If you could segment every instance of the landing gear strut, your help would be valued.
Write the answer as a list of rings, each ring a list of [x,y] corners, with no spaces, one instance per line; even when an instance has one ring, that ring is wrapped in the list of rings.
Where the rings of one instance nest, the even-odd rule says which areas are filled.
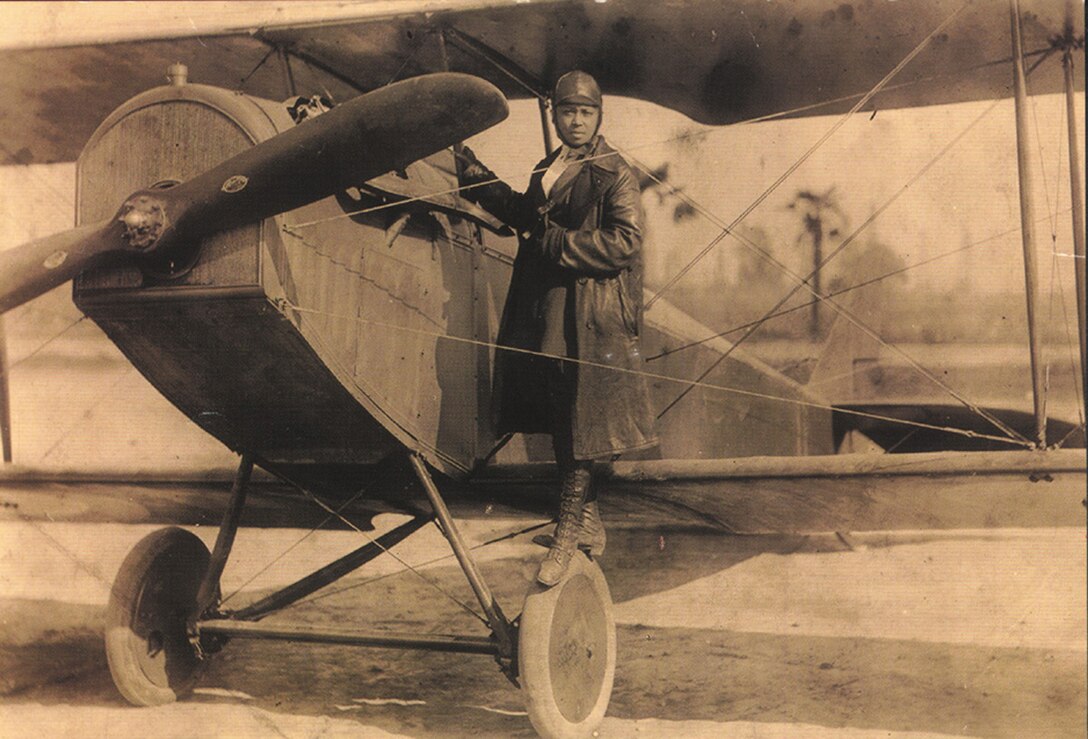
[[[435,515],[414,518],[334,562],[247,607],[232,611],[220,611],[220,580],[238,528],[253,462],[245,456],[241,462],[213,553],[194,535],[176,526],[154,532],[136,545],[122,566],[113,587],[108,614],[106,646],[112,677],[122,695],[136,705],[155,705],[175,701],[191,691],[212,654],[231,637],[415,649],[491,655],[511,681],[523,688],[530,720],[540,734],[547,737],[589,737],[603,718],[612,689],[616,654],[615,633],[610,594],[599,567],[578,552],[563,579],[550,589],[532,585],[519,619],[509,620],[486,584],[421,456],[411,455],[411,465],[432,506]],[[412,635],[339,629],[332,630],[288,623],[257,623],[260,619],[324,587],[370,561],[433,520],[443,533],[484,611],[490,636],[428,634]]]

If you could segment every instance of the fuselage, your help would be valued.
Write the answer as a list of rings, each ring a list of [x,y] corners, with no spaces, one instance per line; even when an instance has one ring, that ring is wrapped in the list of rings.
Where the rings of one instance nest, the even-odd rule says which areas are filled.
[[[75,300],[152,384],[192,420],[229,447],[291,477],[295,471],[347,470],[374,465],[406,448],[419,452],[446,474],[462,477],[491,455],[497,443],[490,419],[493,347],[518,243],[495,219],[455,193],[458,178],[452,152],[445,150],[411,166],[299,209],[207,238],[191,271],[172,281],[155,280],[133,266],[95,270],[76,281]],[[156,88],[125,103],[100,126],[78,160],[78,218],[83,224],[110,217],[117,202],[134,189],[183,181],[244,149],[296,125],[285,105],[211,87],[190,84]],[[794,382],[738,351],[732,353],[679,405],[660,420],[661,458],[693,459],[832,453],[831,413]],[[663,407],[731,346],[720,339],[646,367],[656,404]],[[661,300],[646,317],[642,338],[646,355],[708,335],[708,329]],[[550,459],[550,446],[542,439],[518,437],[494,456],[493,464],[509,464]]]

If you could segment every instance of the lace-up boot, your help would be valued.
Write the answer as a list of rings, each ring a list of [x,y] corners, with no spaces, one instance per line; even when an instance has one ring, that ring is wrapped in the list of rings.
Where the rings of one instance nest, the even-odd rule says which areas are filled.
[[[558,583],[565,573],[571,558],[577,549],[581,530],[583,509],[588,492],[591,472],[587,469],[576,469],[568,472],[564,476],[560,499],[559,518],[552,545],[539,568],[537,579],[543,585],[552,586]]]
[[[607,539],[606,532],[599,514],[598,504],[595,500],[586,503],[583,507],[578,542],[578,548],[593,558],[601,557],[604,553]],[[533,543],[550,549],[554,544],[555,538],[553,534],[538,534],[531,539]]]

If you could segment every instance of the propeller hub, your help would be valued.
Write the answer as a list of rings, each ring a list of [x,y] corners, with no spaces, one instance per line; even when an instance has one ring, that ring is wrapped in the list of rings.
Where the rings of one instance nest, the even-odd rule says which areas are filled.
[[[121,208],[118,219],[124,226],[123,238],[129,247],[142,251],[150,249],[160,238],[168,225],[164,201],[147,193],[139,193],[130,197]]]

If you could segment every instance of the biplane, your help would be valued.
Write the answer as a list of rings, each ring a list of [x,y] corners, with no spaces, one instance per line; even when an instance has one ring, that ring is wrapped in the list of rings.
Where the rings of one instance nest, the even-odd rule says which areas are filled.
[[[1083,91],[1083,13],[1056,0],[997,2],[905,1],[455,2],[407,1],[260,7],[197,28],[185,10],[167,9],[152,27],[72,28],[43,45],[29,38],[0,51],[0,138],[12,162],[77,160],[76,228],[0,252],[0,312],[72,279],[74,301],[165,398],[241,458],[214,550],[179,527],[154,532],[130,552],[112,589],[106,643],[111,673],[120,692],[137,706],[170,702],[190,691],[208,659],[234,639],[272,639],[489,654],[524,692],[532,724],[544,736],[589,736],[606,711],[617,660],[610,597],[600,566],[582,554],[560,585],[530,592],[517,618],[500,608],[462,539],[450,508],[470,500],[544,511],[552,468],[538,439],[497,437],[488,416],[499,316],[517,246],[509,229],[464,196],[454,147],[505,119],[509,99],[537,99],[548,147],[547,87],[563,71],[579,67],[598,77],[606,94],[644,98],[711,125],[819,115],[833,121],[874,110],[1015,97],[1023,117],[1025,59],[1033,61],[1031,93]],[[831,399],[745,353],[742,338],[727,340],[669,302],[668,290],[692,264],[667,284],[648,287],[642,338],[646,355],[664,358],[646,367],[659,410],[660,448],[643,459],[614,461],[604,472],[616,517],[642,504],[658,515],[682,514],[731,532],[1055,525],[1083,521],[1084,449],[1050,448],[1046,425],[1083,448],[1083,427],[1044,415],[1041,370],[1033,361],[1034,414],[974,406],[947,387],[955,401],[939,409]],[[490,634],[480,636],[315,630],[266,617],[350,573],[433,521],[446,536],[487,618]],[[305,578],[242,609],[220,608],[218,587],[243,510],[254,465],[318,499],[411,513],[411,520]],[[853,431],[879,441],[906,425],[919,443],[896,454],[838,454]],[[865,332],[865,318],[792,271],[791,294],[810,295]],[[1029,317],[1034,311],[1030,203],[1023,204]],[[738,224],[705,212],[725,238],[744,239]],[[832,352],[821,375],[834,377],[844,359]],[[1075,119],[1070,112],[1070,161],[1077,165]],[[1084,286],[1078,282],[1082,363]],[[321,88],[301,90],[302,68]]]

